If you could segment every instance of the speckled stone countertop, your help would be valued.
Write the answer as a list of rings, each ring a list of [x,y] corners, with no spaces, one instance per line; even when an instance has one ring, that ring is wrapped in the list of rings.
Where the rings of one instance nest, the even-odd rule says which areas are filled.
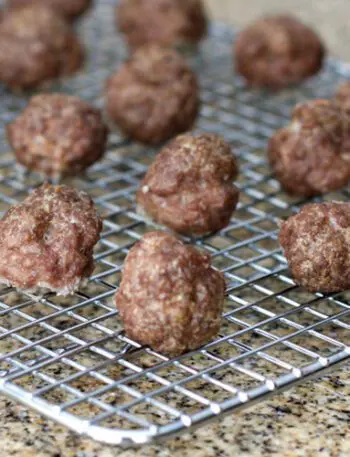
[[[350,380],[349,365],[345,365],[330,376],[317,381],[311,381],[256,406],[249,411],[229,416],[217,423],[205,426],[190,434],[171,439],[164,444],[148,446],[139,449],[123,450],[98,444],[78,436],[5,398],[0,398],[0,457],[148,457],[279,457],[350,457]]]
[[[346,61],[350,61],[350,29],[349,25],[350,9],[350,4],[349,0],[253,0],[205,0],[212,15],[215,19],[230,23],[236,26],[241,27],[263,14],[270,14],[284,12],[292,13],[311,25],[316,28],[325,41],[329,50],[332,55],[340,57]]]
[[[80,437],[6,398],[0,396],[0,457],[180,457],[278,457],[350,457],[350,368],[348,363],[321,380],[310,381],[257,405],[252,409],[226,418],[213,424],[204,426],[192,433],[171,439],[163,444],[149,446],[134,450],[123,450],[99,444]],[[350,59],[350,28],[348,24],[350,13],[350,2],[346,0],[283,0],[283,10],[292,10],[309,22],[316,24],[333,54],[341,56],[345,59]],[[207,0],[210,8],[216,18],[228,21],[240,26],[265,11],[281,10],[281,0]]]

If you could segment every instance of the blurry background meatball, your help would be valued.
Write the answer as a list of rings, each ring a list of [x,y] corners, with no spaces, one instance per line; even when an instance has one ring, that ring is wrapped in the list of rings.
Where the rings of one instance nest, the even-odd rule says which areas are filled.
[[[238,202],[239,192],[232,182],[238,174],[238,167],[230,147],[221,137],[211,134],[186,134],[178,137],[168,144],[157,156],[141,183],[137,196],[137,201],[139,208],[151,217],[154,221],[163,224],[177,232],[186,234],[201,235],[219,230],[227,225]]]
[[[100,111],[77,97],[59,94],[41,94],[33,97],[18,118],[7,127],[9,141],[14,151],[18,162],[29,169],[57,179],[65,175],[74,175],[82,171],[101,158],[105,151],[107,136],[107,128],[104,123]]]
[[[318,203],[306,205],[297,215],[291,217],[282,223],[279,238],[290,268],[293,277],[296,283],[303,286],[309,291],[330,293],[350,289],[350,203],[340,202],[331,202],[329,203]]]
[[[92,0],[6,0],[6,6],[9,8],[19,8],[31,4],[38,4],[45,5],[54,9],[58,13],[62,15],[65,19],[69,21],[73,21],[83,14],[92,5]]]
[[[198,348],[216,336],[219,330],[225,293],[225,283],[223,274],[213,269],[210,264],[210,257],[185,244],[174,236],[158,231],[147,234],[131,249],[125,262],[122,281],[115,298],[127,335],[142,345],[148,345],[155,350],[173,356]]]
[[[180,46],[189,43],[196,43],[205,35],[207,27],[207,19],[202,0],[121,0],[116,9],[116,20],[119,31],[124,34],[128,45],[133,49],[137,48],[147,43],[155,43],[168,46]]]
[[[0,24],[0,80],[11,88],[22,89],[27,89],[39,86],[43,83],[65,75],[73,73],[81,67],[84,59],[84,51],[77,37],[67,22],[50,8],[36,4],[9,11],[5,13]]]
[[[270,16],[259,19],[240,32],[234,46],[234,56],[236,71],[243,76],[249,85],[277,89],[285,87],[298,83],[318,72],[322,65],[325,52],[324,45],[314,31],[291,16],[283,15],[279,16]]]
[[[308,197],[340,189],[350,181],[350,120],[348,116],[336,103],[326,100],[314,100],[297,105],[293,111],[291,123],[286,127],[279,130],[271,137],[269,144],[269,157],[271,165],[276,176],[285,190],[292,194]]]
[[[326,43],[331,55],[340,56],[344,59],[349,60],[350,56],[350,52],[348,44],[350,40],[350,29],[348,25],[348,19],[350,12],[350,3],[346,0],[316,0],[310,1],[298,0],[204,0],[209,14],[213,19],[225,22],[233,25],[238,29],[242,29],[260,17],[275,14],[295,14],[302,21],[320,32]]]
[[[166,49],[156,45],[150,45],[141,48],[113,75],[108,80],[105,93],[107,111],[111,120],[115,122],[123,133],[134,140],[147,144],[158,144],[177,134],[190,129],[195,121],[200,107],[199,89],[196,75],[190,68],[184,58],[174,50]]]

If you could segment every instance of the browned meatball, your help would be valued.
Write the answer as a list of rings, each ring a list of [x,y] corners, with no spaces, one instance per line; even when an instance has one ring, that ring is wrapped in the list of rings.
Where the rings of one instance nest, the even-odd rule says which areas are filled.
[[[129,47],[133,49],[140,47],[147,43],[156,43],[167,46],[182,46],[188,43],[194,43],[199,42],[206,33],[207,29],[207,20],[203,2],[200,0],[121,0],[116,10],[116,20],[118,28],[125,36]]]
[[[156,231],[147,234],[131,249],[125,262],[122,283],[116,295],[116,304],[118,308],[128,336],[143,345],[147,345],[157,351],[173,356],[198,348],[216,336],[219,330],[225,292],[225,281],[223,275],[210,266],[210,257],[183,243],[175,237],[160,231]]]
[[[56,178],[66,175],[73,175],[82,171],[102,157],[105,150],[107,135],[107,129],[103,122],[101,112],[77,97],[58,94],[42,94],[33,97],[21,115],[7,127],[9,141],[13,148],[18,162],[29,169],[40,172],[48,176]]]
[[[339,86],[336,92],[334,99],[335,102],[339,104],[340,107],[350,114],[350,82],[345,82]]]
[[[243,76],[249,85],[274,89],[284,88],[302,81],[318,72],[322,66],[325,53],[325,48],[317,34],[311,29],[293,17],[283,15],[279,16],[271,16],[262,18],[250,25],[240,33],[234,47],[234,58],[237,72]]]
[[[317,291],[326,293],[342,291],[350,288],[350,203],[338,202],[320,203],[306,205],[297,215],[291,217],[281,225],[281,229],[279,237],[281,245],[284,250],[293,277],[296,283],[313,292]]]
[[[34,290],[40,288],[48,289],[60,295],[67,295],[73,293],[92,272],[94,267],[93,256],[93,248],[98,240],[102,225],[101,220],[97,214],[93,202],[87,194],[69,187],[44,185],[33,192],[21,203],[13,207],[8,211],[0,222],[0,277],[2,282],[17,288]]]
[[[269,141],[269,160],[278,180],[289,193],[302,196],[312,196],[336,190],[347,184],[350,179],[350,118],[334,102],[326,100],[314,100],[296,106],[293,112],[291,125],[277,131]]]
[[[17,8],[29,5],[30,4],[36,4],[45,5],[52,8],[57,12],[61,14],[65,19],[69,21],[73,21],[83,14],[92,4],[92,0],[7,0],[6,3],[9,8]]]
[[[73,73],[83,64],[84,52],[74,32],[64,19],[58,15],[51,9],[44,6],[34,5],[7,12],[0,24],[0,81],[12,88],[26,89],[35,87],[45,82],[61,76]]]
[[[188,66],[186,62],[176,51],[162,48],[156,45],[151,45],[139,49],[108,81],[106,91],[106,101],[108,114],[119,127],[124,134],[137,141],[147,144],[156,144],[162,142],[175,135],[190,129],[195,122],[199,109],[199,89],[196,75]]]
[[[229,145],[218,136],[210,134],[202,134],[198,135],[186,134],[176,138],[160,152],[151,166],[142,182],[137,195],[138,206],[157,222],[165,225],[177,232],[187,234],[201,235],[219,230],[227,225],[238,201],[240,191],[231,183],[238,173],[238,167]]]

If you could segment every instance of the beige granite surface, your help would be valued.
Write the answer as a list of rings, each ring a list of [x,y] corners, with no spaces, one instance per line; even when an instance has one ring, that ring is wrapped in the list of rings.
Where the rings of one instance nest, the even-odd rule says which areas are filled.
[[[350,60],[350,0],[237,0],[205,0],[211,13],[214,18],[228,22],[241,27],[262,14],[281,12],[289,12],[298,16],[302,19],[311,24],[317,29],[326,42],[329,50],[332,55],[338,56],[346,60]]]
[[[349,364],[320,381],[310,381],[301,386],[255,406],[252,410],[229,416],[217,423],[205,426],[192,433],[172,439],[163,444],[128,450],[101,445],[80,437],[24,408],[5,398],[0,398],[0,457],[7,457],[235,457],[350,457],[350,387]]]
[[[294,389],[274,397],[248,411],[229,416],[215,424],[207,425],[190,434],[170,439],[166,444],[147,446],[137,450],[123,450],[102,445],[80,437],[6,398],[0,396],[0,457],[169,457],[350,457],[350,364],[336,369],[332,374],[317,381],[310,381]],[[266,11],[281,10],[281,4],[284,10],[293,10],[306,20],[315,23],[329,44],[332,53],[350,59],[350,28],[348,24],[350,16],[350,0],[312,0],[308,2],[301,0],[259,0],[207,0],[211,9],[216,17],[240,25]]]

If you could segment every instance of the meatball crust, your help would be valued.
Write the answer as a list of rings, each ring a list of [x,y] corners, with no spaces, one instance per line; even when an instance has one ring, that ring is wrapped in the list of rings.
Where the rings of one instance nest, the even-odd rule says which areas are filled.
[[[350,82],[345,82],[340,85],[337,90],[335,95],[334,100],[338,105],[350,115]]]
[[[234,47],[234,59],[237,72],[243,76],[250,86],[265,87],[276,90],[298,83],[315,74],[321,69],[325,54],[325,48],[317,34],[310,28],[291,16],[283,15],[263,17],[251,24],[239,34]]]
[[[93,255],[93,247],[97,243],[102,227],[102,222],[95,209],[93,202],[86,193],[66,186],[58,186],[45,185],[35,190],[21,203],[11,208],[0,221],[1,236],[0,241],[0,281],[20,289],[33,289],[44,288],[63,296],[73,293],[79,286],[92,272],[94,268]]]
[[[35,4],[44,5],[54,9],[57,13],[61,14],[64,18],[70,22],[73,21],[86,12],[91,5],[93,0],[7,0],[6,4],[8,8],[20,8],[26,6],[30,4]]]
[[[84,170],[103,156],[105,150],[107,137],[107,128],[103,121],[101,112],[77,97],[59,94],[42,94],[33,97],[20,116],[13,122],[7,126],[8,139],[15,153],[18,162],[29,169],[35,171],[40,172],[47,176],[58,178],[64,175],[74,175]]]
[[[33,5],[13,10],[4,14],[3,19],[0,23],[0,80],[8,86],[17,89],[28,89],[36,87],[55,78],[73,73],[82,65],[84,58],[84,51],[72,29],[61,16],[57,15],[53,9],[41,5]]]
[[[196,120],[200,104],[198,83],[196,75],[189,67],[186,62],[176,51],[162,48],[156,45],[150,45],[139,49],[107,82],[106,95],[107,110],[110,117],[119,127],[124,134],[139,142],[154,145],[162,142],[177,134],[190,129]]]
[[[282,223],[279,237],[280,243],[285,253],[293,277],[296,283],[304,287],[311,292],[321,292],[328,293],[342,291],[350,288],[350,203],[338,202],[318,203],[305,205],[298,214],[291,217]]]
[[[129,47],[133,49],[140,47],[147,43],[156,43],[166,46],[182,46],[189,43],[197,43],[203,38],[207,30],[207,19],[206,14],[202,0],[121,0],[116,9],[116,21],[120,32],[124,34]]]
[[[238,173],[238,167],[229,145],[219,136],[211,134],[203,134],[197,135],[185,134],[176,138],[165,147],[158,155],[145,176],[137,193],[137,202],[141,209],[157,222],[165,225],[177,232],[185,234],[202,235],[220,230],[228,224],[231,216],[237,205],[240,191],[231,183]]]
[[[210,257],[185,244],[172,235],[159,231],[155,231],[147,234],[131,249],[125,262],[122,281],[116,296],[116,304],[125,327],[126,335],[143,345],[147,345],[159,352],[174,356],[196,349],[215,337],[219,331],[225,292],[225,282],[223,274],[213,269],[210,264]]]
[[[297,105],[293,112],[291,125],[277,131],[269,141],[269,159],[276,176],[286,191],[292,194],[308,197],[340,189],[350,181],[350,118],[336,103],[326,100],[315,100]]]

